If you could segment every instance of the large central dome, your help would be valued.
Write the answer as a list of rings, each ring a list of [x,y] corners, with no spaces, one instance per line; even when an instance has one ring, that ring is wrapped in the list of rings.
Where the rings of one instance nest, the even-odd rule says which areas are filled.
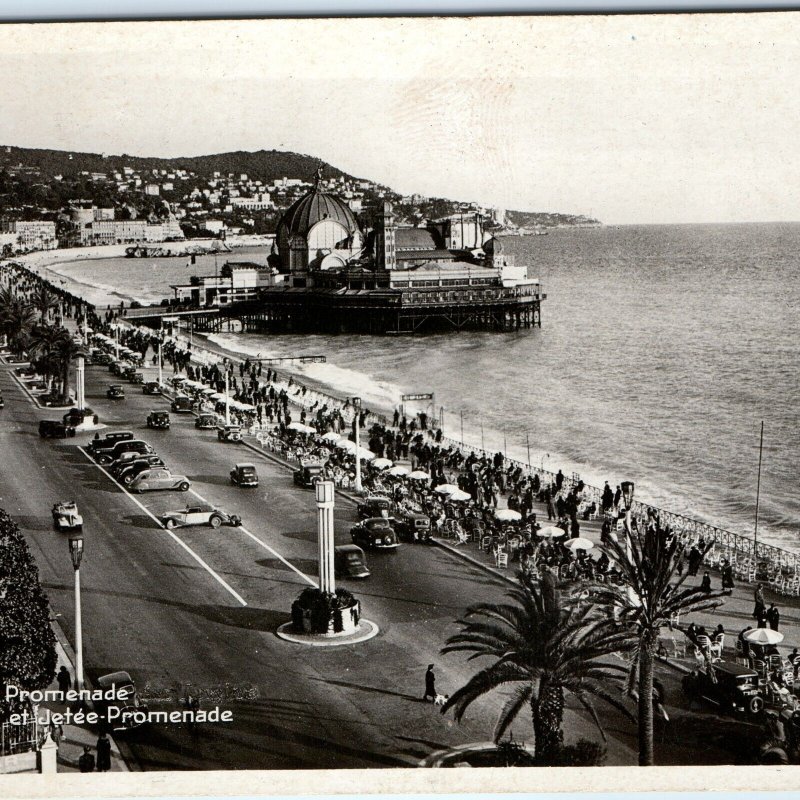
[[[321,191],[317,184],[311,191],[292,204],[279,221],[277,232],[279,248],[284,240],[296,235],[306,237],[311,229],[318,223],[324,220],[330,220],[338,223],[344,227],[350,235],[358,231],[358,226],[354,216],[348,205],[335,196]]]

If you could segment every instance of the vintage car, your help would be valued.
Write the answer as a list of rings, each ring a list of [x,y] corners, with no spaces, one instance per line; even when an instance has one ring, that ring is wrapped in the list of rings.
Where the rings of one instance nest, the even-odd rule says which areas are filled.
[[[313,488],[316,483],[323,479],[323,465],[317,461],[301,461],[299,469],[295,470],[293,474],[294,483],[305,488]]]
[[[100,352],[93,355],[93,360],[95,364],[106,366],[110,365],[113,361],[113,357],[109,354],[104,352]]]
[[[192,413],[192,400],[190,397],[183,395],[179,395],[172,400],[171,407],[171,411],[174,413]]]
[[[186,506],[183,510],[167,512],[161,515],[160,520],[163,525],[169,529],[180,527],[203,525],[207,525],[215,529],[224,524],[234,527],[242,526],[241,516],[227,513],[210,505]]]
[[[398,508],[390,518],[400,539],[409,542],[421,542],[426,543],[430,542],[432,531],[430,517],[424,513],[402,508]]]
[[[119,459],[123,453],[137,453],[142,455],[154,453],[154,448],[142,440],[131,439],[117,442],[111,449],[105,449],[98,452],[96,456],[96,461],[102,465],[108,465]]]
[[[107,471],[114,477],[118,479],[133,463],[143,461],[147,463],[151,466],[164,466],[164,463],[157,454],[143,454],[136,452],[125,452],[120,455],[119,458],[108,466]]]
[[[129,485],[135,477],[145,470],[154,467],[164,467],[165,465],[162,459],[156,454],[142,456],[138,455],[122,463],[119,468],[117,474],[113,476],[125,486]]]
[[[218,427],[218,440],[222,442],[232,442],[237,443],[242,441],[241,427],[237,425],[224,425]]]
[[[232,483],[241,487],[257,487],[259,484],[259,480],[255,465],[251,463],[237,463],[230,472],[230,478]]]
[[[137,370],[132,373],[133,374],[128,376],[128,380],[133,384],[140,385],[144,384],[144,374],[140,371]]]
[[[129,673],[121,671],[102,676],[96,680],[96,687],[102,691],[103,698],[94,700],[94,707],[100,718],[102,729],[116,731],[126,730],[138,727],[147,720],[147,707],[138,695],[135,685]]]
[[[125,394],[124,387],[120,384],[111,384],[106,393],[107,399],[125,399]]]
[[[399,546],[397,535],[390,521],[383,517],[364,519],[352,528],[350,532],[353,543],[361,547],[383,550],[396,550]]]
[[[205,430],[216,430],[218,426],[218,419],[216,414],[212,413],[200,413],[195,420],[194,424],[196,429]]]
[[[130,366],[122,361],[113,358],[108,367],[110,373],[116,376],[120,376],[126,367]]]
[[[149,381],[144,383],[142,389],[143,394],[150,395],[160,395],[162,394],[160,386],[157,381]]]
[[[136,367],[132,364],[124,364],[119,371],[119,376],[124,379],[131,381],[136,372]]]
[[[66,501],[54,504],[52,508],[52,513],[54,526],[57,531],[78,530],[82,530],[83,520],[78,511],[77,504],[73,501]]]
[[[41,420],[39,423],[39,436],[43,438],[65,438],[75,436],[75,428],[60,421],[56,420]]]
[[[367,496],[357,507],[357,515],[359,519],[365,519],[383,516],[387,518],[395,513],[395,504],[390,498],[383,496]]]
[[[86,448],[91,455],[95,456],[104,450],[111,450],[118,442],[122,441],[133,440],[135,435],[130,431],[109,431],[102,436],[96,435],[96,438],[90,441]]]
[[[192,485],[187,477],[182,475],[174,475],[164,467],[152,467],[143,470],[131,480],[128,487],[132,492],[141,493],[147,491],[167,490],[188,491]]]
[[[148,415],[146,423],[148,428],[157,429],[163,429],[168,430],[170,427],[170,419],[168,411],[158,410],[151,410]]]
[[[689,697],[706,700],[718,706],[722,712],[758,714],[764,709],[764,701],[759,685],[759,678],[757,672],[749,667],[734,662],[718,661],[710,665],[704,664],[682,678],[682,689]]]
[[[356,545],[342,545],[334,547],[334,564],[335,576],[342,579],[349,578],[367,578],[371,573],[367,567],[364,552],[361,548]]]

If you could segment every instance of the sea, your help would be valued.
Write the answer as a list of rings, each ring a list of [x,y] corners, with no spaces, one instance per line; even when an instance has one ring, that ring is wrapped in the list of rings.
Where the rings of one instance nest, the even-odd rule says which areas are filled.
[[[298,365],[291,370],[340,393],[361,396],[366,407],[391,414],[405,393],[434,393],[434,415],[442,418],[447,436],[569,475],[576,473],[590,485],[634,480],[637,499],[743,534],[753,534],[755,515],[761,422],[764,426],[758,538],[800,552],[800,224],[771,224],[612,226],[556,229],[545,236],[507,237],[503,243],[543,283],[542,327],[513,333],[467,332],[410,337],[291,335],[274,336],[223,332],[212,337],[216,343],[245,356],[325,355],[326,362]],[[52,266],[80,294],[100,307],[134,299],[147,303],[171,295],[170,284],[187,282],[190,275],[214,275],[226,259],[264,261],[266,250],[242,249],[231,254],[188,259],[101,259]]]

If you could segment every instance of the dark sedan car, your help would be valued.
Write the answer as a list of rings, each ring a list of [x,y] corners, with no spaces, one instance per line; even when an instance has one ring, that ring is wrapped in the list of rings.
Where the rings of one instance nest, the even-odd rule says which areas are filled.
[[[148,428],[168,430],[170,427],[170,417],[168,411],[158,410],[153,410],[149,412],[146,423]]]
[[[75,428],[60,421],[56,420],[43,420],[39,422],[39,435],[43,438],[65,438],[75,436]]]
[[[111,384],[106,393],[107,399],[125,399],[125,394],[124,387],[119,384]]]
[[[162,392],[159,384],[155,381],[150,381],[145,383],[144,384],[142,390],[143,394],[152,395],[160,395]]]
[[[230,478],[232,483],[241,487],[257,487],[259,484],[259,480],[255,465],[251,463],[240,463],[235,465],[234,469],[230,471]]]
[[[390,498],[381,496],[368,496],[357,506],[357,514],[359,519],[363,519],[392,516],[395,511],[395,504]]]
[[[371,573],[367,567],[365,556],[363,550],[359,547],[355,545],[342,545],[334,548],[334,567],[336,577],[344,579],[351,578],[355,578],[359,579],[368,577]]]
[[[161,467],[165,466],[163,461],[157,454],[151,454],[144,456],[138,456],[123,462],[116,470],[116,474],[112,473],[115,478],[126,487],[142,472],[153,467]]]
[[[706,700],[718,706],[722,712],[759,714],[764,709],[764,700],[760,691],[758,674],[752,668],[731,662],[719,661],[710,666],[706,664],[683,677],[682,684],[683,691],[690,697]]]
[[[390,521],[382,517],[364,520],[351,528],[350,532],[353,543],[363,548],[395,551],[399,546],[398,537]]]

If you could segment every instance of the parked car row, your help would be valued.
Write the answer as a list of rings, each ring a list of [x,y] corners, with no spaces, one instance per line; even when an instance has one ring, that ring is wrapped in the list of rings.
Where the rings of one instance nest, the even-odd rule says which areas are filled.
[[[110,431],[102,437],[98,436],[90,442],[87,448],[88,452],[97,463],[108,468],[109,473],[116,479],[125,484],[131,491],[139,493],[146,491],[165,490],[188,491],[192,484],[186,476],[173,474],[155,452],[152,446],[140,439],[135,439],[132,431]]]

